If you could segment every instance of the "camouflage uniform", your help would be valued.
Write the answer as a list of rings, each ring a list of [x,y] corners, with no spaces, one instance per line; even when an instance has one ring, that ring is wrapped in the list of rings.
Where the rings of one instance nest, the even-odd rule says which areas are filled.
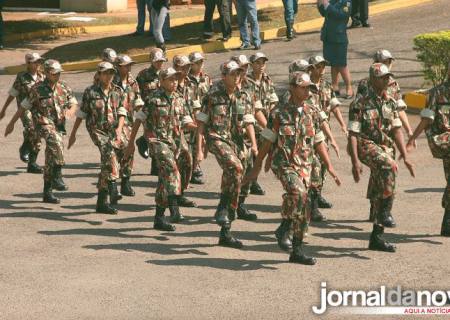
[[[119,178],[120,167],[119,163],[124,167],[131,167],[132,158],[127,159],[123,159],[124,147],[128,141],[124,133],[122,133],[120,146],[116,144],[116,130],[120,116],[127,117],[127,111],[124,106],[124,95],[122,95],[121,89],[113,84],[106,96],[100,85],[94,84],[86,89],[84,92],[81,106],[77,113],[77,117],[81,119],[86,119],[86,127],[93,142],[99,149],[101,157],[101,167],[97,187],[99,191],[105,191],[109,189],[109,183]]]
[[[223,171],[221,186],[221,193],[225,195],[229,198],[231,209],[236,210],[238,207],[238,202],[241,191],[241,183],[250,155],[250,150],[248,146],[245,142],[246,129],[246,125],[255,123],[252,97],[245,91],[237,89],[231,97],[227,94],[224,81],[215,82],[204,99],[202,112],[197,114],[197,120],[203,122],[205,126],[205,134],[208,151],[214,155]]]
[[[381,200],[389,198],[393,199],[395,192],[395,187],[396,173],[389,162],[395,160],[394,139],[392,135],[392,129],[401,127],[402,126],[398,113],[398,108],[397,101],[385,92],[380,98],[369,85],[367,95],[358,95],[356,99],[351,103],[349,114],[349,125],[348,129],[357,137],[358,145],[358,158],[366,165],[370,168],[373,175],[373,186],[369,196],[372,202],[379,204]],[[377,215],[378,223],[381,224],[380,215]]]
[[[37,84],[30,89],[29,97],[22,101],[21,106],[26,110],[30,110],[36,130],[40,139],[46,140],[44,179],[45,182],[51,182],[56,178],[55,173],[56,168],[65,165],[64,157],[62,132],[58,131],[65,121],[65,111],[72,105],[78,104],[70,88],[64,81],[58,81],[55,85],[54,90],[50,85],[47,79],[42,82]]]
[[[279,106],[273,110],[270,115],[267,130],[263,130],[262,137],[274,143],[271,154],[272,170],[281,182],[286,193],[283,196],[282,219],[292,220],[294,236],[301,240],[307,231],[310,218],[310,206],[308,193],[312,183],[312,171],[316,157],[314,149],[315,144],[325,141],[325,137],[321,129],[324,120],[318,109],[316,97],[312,95],[304,102],[302,107],[295,106],[290,99],[290,92],[282,97]]]
[[[136,78],[142,97],[145,101],[147,97],[148,96],[154,91],[159,88],[159,71],[157,70],[152,66],[150,66],[150,67],[139,72],[138,76]]]
[[[447,80],[447,82],[432,89],[429,94],[429,97],[426,108],[422,110],[421,117],[429,119],[432,121],[431,126],[426,131],[428,142],[433,157],[443,160],[444,171],[447,184],[442,200],[442,205],[446,210],[450,210],[450,80]]]
[[[140,90],[137,82],[131,74],[128,75],[126,82],[122,82],[119,75],[117,73],[113,81],[113,83],[120,89],[123,96],[123,106],[126,110],[127,114],[124,125],[124,129],[123,142],[121,146],[123,150],[128,146],[129,139],[134,121],[134,112],[139,110],[144,104],[144,102],[141,97]],[[131,155],[129,159],[125,163],[121,162],[120,171],[120,177],[130,177],[132,173],[133,165],[133,155]]]
[[[144,107],[136,114],[136,119],[142,121],[145,132],[144,134],[149,143],[150,151],[155,157],[158,164],[159,172],[159,178],[155,198],[156,206],[163,208],[169,207],[168,198],[171,196],[181,196],[182,184],[179,168],[177,163],[177,159],[180,152],[178,141],[186,143],[183,137],[183,125],[187,119],[183,116],[185,100],[175,92],[170,98],[163,89],[157,89],[148,96],[146,98]]]
[[[12,87],[9,91],[9,95],[16,98],[17,106],[19,107],[22,101],[29,97],[30,93],[32,87],[44,81],[45,77],[42,73],[38,72],[34,78],[29,72],[20,72],[16,77]],[[26,110],[22,116],[21,119],[23,126],[24,131],[23,132],[24,141],[29,143],[32,150],[37,153],[39,152],[41,144],[39,136],[35,129],[33,122],[32,115],[30,111]]]

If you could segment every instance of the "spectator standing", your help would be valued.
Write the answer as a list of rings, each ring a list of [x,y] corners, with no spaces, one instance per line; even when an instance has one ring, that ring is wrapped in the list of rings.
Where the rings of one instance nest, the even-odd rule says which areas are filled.
[[[149,32],[152,38],[153,36],[153,24],[151,16],[152,0],[137,0],[136,2],[138,13],[138,23],[135,32],[131,35],[139,36],[144,34],[146,15],[146,10],[148,11],[149,19]],[[166,41],[170,39],[171,34],[170,33],[170,15],[168,12],[163,27],[163,36]]]
[[[240,48],[241,50],[250,49],[252,43],[255,50],[259,50],[261,48],[261,44],[260,33],[257,14],[256,0],[237,0],[236,4],[238,23],[240,32],[240,36],[242,43]],[[252,36],[251,43],[250,40],[248,28],[248,20],[250,20],[250,24]]]
[[[204,0],[205,10],[203,28],[203,37],[206,39],[211,39],[214,33],[213,28],[213,17],[216,6],[217,6],[220,16],[220,20],[221,30],[223,37],[224,42],[228,41],[231,36],[232,32],[231,26],[232,6],[232,0]]]
[[[288,41],[292,40],[295,36],[295,31],[293,27],[295,20],[295,18],[298,12],[298,0],[283,0],[284,12],[284,16],[286,27],[286,34]]]
[[[351,84],[351,77],[349,69],[347,65],[347,50],[348,46],[347,25],[350,16],[351,8],[351,0],[318,0],[317,5],[320,13],[325,19],[321,32],[321,39],[323,43],[323,53],[325,60],[329,61],[331,65],[332,87],[336,95],[339,96],[339,85],[338,83],[339,73],[342,77],[346,86],[346,94],[344,98],[349,99],[353,97],[353,92]]]
[[[351,15],[352,23],[350,27],[350,28],[354,28],[362,26],[363,27],[370,27],[370,24],[368,22],[368,13],[369,8],[368,4],[369,0],[352,0],[352,6]]]
[[[170,4],[170,0],[153,0],[152,5],[151,18],[154,24],[153,27],[153,34],[156,42],[156,46],[166,52],[165,40],[162,32],[165,21],[168,14]]]

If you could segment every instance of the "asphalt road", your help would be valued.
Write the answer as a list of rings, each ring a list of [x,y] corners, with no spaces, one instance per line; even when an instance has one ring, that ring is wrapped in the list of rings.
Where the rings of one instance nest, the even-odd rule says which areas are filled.
[[[94,214],[99,155],[84,128],[80,129],[77,143],[66,155],[67,165],[63,172],[70,191],[58,194],[63,202],[59,205],[41,204],[42,176],[24,173],[24,164],[18,161],[18,147],[21,141],[21,128],[19,123],[9,139],[1,137],[0,190],[0,319],[312,319],[311,306],[319,304],[320,283],[325,280],[332,289],[370,289],[385,285],[391,287],[399,285],[412,289],[449,289],[450,239],[439,236],[443,211],[440,202],[445,182],[441,162],[432,158],[423,135],[418,141],[419,147],[412,157],[417,169],[416,179],[411,178],[402,163],[399,167],[398,192],[393,212],[398,224],[397,229],[387,230],[387,238],[398,246],[396,254],[367,251],[371,224],[367,222],[368,204],[365,195],[368,177],[367,167],[361,183],[355,184],[351,176],[349,158],[344,154],[341,159],[332,158],[343,182],[340,189],[327,180],[324,195],[334,203],[334,209],[323,210],[329,218],[328,222],[311,226],[308,238],[308,252],[318,259],[317,266],[311,267],[286,263],[288,256],[278,249],[273,233],[279,222],[282,188],[272,174],[263,174],[260,181],[268,193],[265,197],[251,196],[248,200],[249,207],[260,216],[257,222],[235,221],[233,231],[246,244],[242,250],[217,247],[218,227],[214,224],[213,215],[218,199],[221,171],[212,156],[203,165],[207,180],[207,185],[191,187],[187,194],[198,202],[199,209],[182,209],[189,221],[177,226],[176,233],[160,232],[152,229],[156,178],[147,176],[149,164],[137,156],[133,183],[138,196],[124,199],[119,206],[119,216],[107,216]],[[371,57],[375,50],[382,47],[390,50],[397,59],[394,70],[403,89],[408,90],[420,87],[423,82],[412,46],[412,37],[419,33],[449,28],[449,4],[447,0],[437,0],[429,4],[379,15],[370,20],[374,29],[357,29],[350,32],[349,64],[355,80],[366,76]],[[262,49],[270,58],[270,73],[280,89],[285,87],[288,63],[295,58],[307,56],[322,51],[317,31],[300,36],[292,42],[277,41],[265,44]],[[92,81],[93,73],[71,73],[62,75],[79,95]],[[217,78],[219,64],[237,51],[208,55],[207,70]],[[5,97],[14,78],[2,75],[0,79],[0,95]],[[332,125],[343,150],[345,140],[333,119]],[[0,123],[2,133],[14,109],[11,105],[7,118]],[[329,312],[326,318],[340,318],[344,316]],[[410,115],[414,127],[419,121],[418,116]],[[144,65],[137,65],[133,71],[137,72]],[[346,118],[348,109],[344,105],[343,110]],[[43,164],[43,152],[38,161]]]

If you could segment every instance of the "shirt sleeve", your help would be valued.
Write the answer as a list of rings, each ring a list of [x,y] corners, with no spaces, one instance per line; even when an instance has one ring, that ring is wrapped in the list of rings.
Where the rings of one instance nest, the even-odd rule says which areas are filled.
[[[358,98],[351,103],[349,111],[349,115],[348,130],[354,133],[359,134],[361,131],[362,114]]]

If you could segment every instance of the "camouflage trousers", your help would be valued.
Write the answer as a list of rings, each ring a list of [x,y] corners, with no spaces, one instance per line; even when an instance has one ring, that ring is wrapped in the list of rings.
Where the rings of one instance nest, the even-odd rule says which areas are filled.
[[[383,199],[395,196],[396,178],[397,174],[392,167],[389,162],[395,160],[395,149],[378,145],[371,141],[364,139],[358,139],[358,157],[362,163],[370,168],[371,172],[371,176],[369,182],[367,194],[367,198],[374,202]]]
[[[208,142],[208,151],[214,154],[219,165],[223,171],[221,183],[221,193],[228,196],[230,199],[230,207],[233,209],[237,209],[241,192],[242,185],[241,183],[248,164],[249,152],[245,147],[239,148],[233,143],[227,142],[217,139],[210,139]],[[245,187],[244,189],[244,195],[245,193]]]
[[[115,145],[109,136],[97,133],[95,138],[93,139],[100,152],[100,171],[97,185],[98,191],[108,190],[108,182],[117,180],[120,177],[130,177],[133,163],[133,157],[126,159],[124,159],[124,154],[127,143],[127,141],[122,140],[120,146]]]
[[[321,160],[319,156],[315,155],[314,154],[311,172],[311,188],[320,192],[322,191],[325,180],[327,169],[326,171],[326,167],[324,164]]]
[[[30,147],[33,152],[37,153],[40,151],[41,145],[41,139],[39,133],[35,128],[31,112],[29,110],[25,110],[25,111],[21,117],[21,121],[23,126],[23,133],[24,141],[29,143]]]
[[[310,207],[308,191],[308,183],[301,174],[300,171],[292,167],[283,167],[273,171],[280,181],[285,192],[282,197],[283,199],[281,213],[282,219],[288,219],[292,221],[292,228],[291,232],[300,239],[303,239],[308,229],[310,218]]]
[[[443,160],[444,172],[445,173],[446,185],[442,200],[442,208],[450,208],[450,132],[446,132],[439,135],[428,135],[428,143],[433,157]]]
[[[179,152],[176,159],[181,178],[181,190],[183,191],[187,189],[192,175],[193,169],[193,150],[183,136],[182,138],[178,143]]]
[[[64,150],[63,139],[61,133],[56,130],[54,126],[50,125],[43,126],[38,126],[38,135],[39,139],[43,139],[46,143],[45,156],[44,180],[48,182],[52,181],[54,177],[54,170],[55,166],[62,166],[65,164],[64,157]]]
[[[168,207],[168,197],[174,195],[181,195],[182,187],[181,177],[176,157],[173,149],[166,143],[158,141],[157,142],[151,141],[149,144],[149,149],[154,158],[157,162],[159,173],[157,186],[155,196],[155,202],[157,206],[165,208]]]

